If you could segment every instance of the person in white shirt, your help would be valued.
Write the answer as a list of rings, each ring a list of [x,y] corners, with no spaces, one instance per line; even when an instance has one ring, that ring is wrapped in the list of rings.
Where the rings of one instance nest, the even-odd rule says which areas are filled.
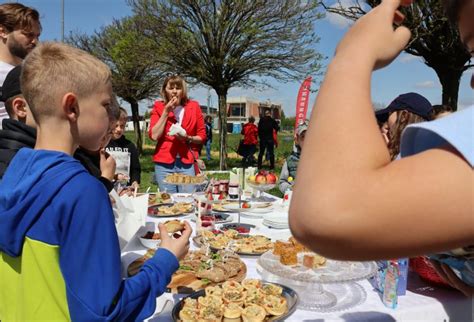
[[[0,86],[1,86],[10,70],[21,63],[28,53],[32,51],[37,45],[41,31],[41,26],[39,18],[39,13],[34,9],[23,5],[19,3],[5,3],[0,5]],[[0,101],[0,121],[9,116],[5,109],[4,103]],[[0,129],[2,128],[1,121],[0,123]]]

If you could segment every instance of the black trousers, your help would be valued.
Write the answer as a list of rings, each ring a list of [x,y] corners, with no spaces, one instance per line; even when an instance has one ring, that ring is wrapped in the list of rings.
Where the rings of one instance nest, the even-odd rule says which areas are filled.
[[[255,164],[255,160],[254,155],[257,149],[257,146],[255,145],[244,145],[244,151],[243,155],[242,164],[244,167],[248,167],[256,165]]]
[[[265,151],[268,151],[269,155],[270,167],[270,169],[274,169],[275,165],[274,148],[274,144],[273,137],[272,139],[260,140],[260,148],[258,158],[258,169],[262,168],[262,161],[264,154],[265,156]]]

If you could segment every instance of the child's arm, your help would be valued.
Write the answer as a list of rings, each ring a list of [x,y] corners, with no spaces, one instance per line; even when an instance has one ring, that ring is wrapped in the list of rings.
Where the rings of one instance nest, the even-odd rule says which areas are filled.
[[[147,262],[136,276],[122,281],[120,252],[117,234],[114,223],[114,219],[107,194],[102,185],[89,176],[85,181],[76,180],[70,184],[68,189],[64,189],[65,196],[70,196],[70,202],[65,209],[59,209],[64,215],[60,248],[60,264],[66,285],[68,304],[71,319],[79,321],[91,321],[100,319],[117,320],[142,320],[152,314],[155,309],[156,297],[163,293],[173,274],[179,266],[176,256],[168,250],[161,248],[157,251],[155,256]]]
[[[286,159],[282,167],[280,175],[278,185],[279,185],[279,189],[282,193],[286,193],[285,192],[291,185],[288,181],[289,176],[289,172],[287,164],[287,163]]]
[[[298,169],[298,183],[295,187],[290,210],[290,224],[293,234],[312,249],[329,257],[358,260],[363,259],[393,258],[444,250],[474,243],[472,169],[464,159],[451,149],[434,149],[391,163],[388,151],[377,126],[371,102],[370,89],[371,72],[376,68],[383,67],[395,58],[408,42],[411,33],[404,27],[393,29],[394,14],[401,0],[385,0],[376,8],[356,22],[338,46],[336,55],[330,65],[316,101]]]

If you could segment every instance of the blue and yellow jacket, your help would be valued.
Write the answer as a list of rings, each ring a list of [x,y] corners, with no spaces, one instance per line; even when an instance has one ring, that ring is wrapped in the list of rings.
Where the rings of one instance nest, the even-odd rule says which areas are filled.
[[[108,195],[103,185],[86,171],[81,164],[70,156],[59,152],[23,148],[16,154],[0,183],[0,318],[1,322],[34,320],[53,321],[73,320],[78,321],[120,321],[143,320],[155,311],[156,297],[164,292],[173,272],[179,267],[175,255],[161,248],[152,259],[148,260],[139,273],[131,278],[122,281],[119,243]]]

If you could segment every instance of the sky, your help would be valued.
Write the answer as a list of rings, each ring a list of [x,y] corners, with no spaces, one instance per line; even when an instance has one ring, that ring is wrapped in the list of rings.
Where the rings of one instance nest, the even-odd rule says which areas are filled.
[[[400,94],[408,92],[416,92],[426,97],[433,104],[441,104],[442,88],[434,71],[423,63],[422,58],[403,53],[389,66],[374,73],[372,79],[372,101],[382,105],[387,105]],[[115,18],[119,18],[131,15],[131,8],[127,5],[126,0],[64,0],[65,5],[64,14],[64,27],[66,36],[72,32],[90,33],[107,25]],[[251,89],[231,88],[227,97],[247,97],[263,101],[269,100],[281,104],[287,116],[295,116],[296,99],[300,83],[281,83],[270,80],[271,88],[263,89]],[[324,67],[328,65],[338,43],[351,23],[337,15],[329,14],[323,19],[314,22],[315,31],[320,37],[319,43],[315,44],[315,48],[327,58],[323,63]],[[61,0],[25,0],[20,2],[36,9],[40,12],[43,29],[40,41],[61,40]],[[470,87],[470,78],[473,71],[469,70],[463,73],[460,85],[458,104],[459,110],[474,103],[474,92]],[[217,106],[217,97],[213,90],[209,91],[202,87],[194,87],[189,90],[190,96],[202,105],[207,105],[210,93],[210,106]],[[311,110],[317,93],[311,93],[309,110]],[[322,79],[318,78],[313,82],[312,89],[317,89]],[[150,102],[141,102],[141,109],[142,113],[150,103]]]

